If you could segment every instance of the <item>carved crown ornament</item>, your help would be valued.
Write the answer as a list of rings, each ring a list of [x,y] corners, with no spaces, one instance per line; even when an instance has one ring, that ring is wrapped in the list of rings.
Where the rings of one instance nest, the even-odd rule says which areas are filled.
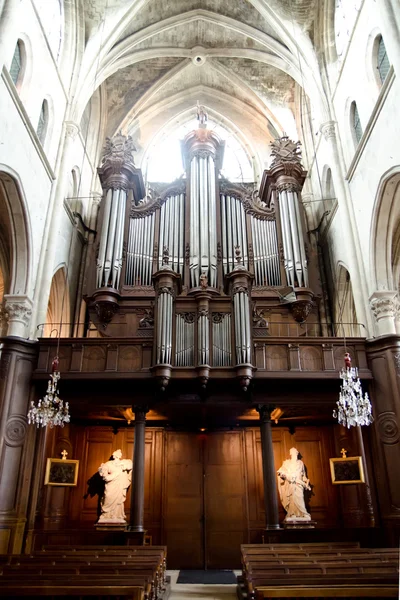
[[[133,153],[136,149],[131,136],[125,136],[120,132],[112,138],[107,137],[101,166],[111,168],[112,172],[117,174],[121,173],[122,168],[125,164],[134,166],[134,162]]]
[[[274,205],[269,206],[261,200],[258,190],[254,190],[253,184],[233,184],[224,179],[219,182],[219,188],[220,194],[236,198],[241,202],[246,213],[251,215],[261,220],[275,220],[276,217]]]
[[[300,141],[295,142],[289,139],[288,135],[283,135],[283,136],[274,140],[271,144],[271,155],[273,159],[271,164],[271,168],[278,166],[284,163],[301,164],[301,158]]]
[[[170,197],[187,193],[186,192],[186,179],[181,178],[161,190],[159,189],[161,184],[150,185],[146,196],[136,204],[132,201],[130,212],[130,218],[143,218],[149,216],[162,206]]]

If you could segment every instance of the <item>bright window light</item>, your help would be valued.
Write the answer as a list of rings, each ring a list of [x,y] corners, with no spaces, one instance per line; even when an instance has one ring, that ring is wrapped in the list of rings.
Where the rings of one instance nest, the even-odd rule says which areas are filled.
[[[189,132],[198,128],[198,119],[191,119],[171,133],[167,134],[157,141],[148,153],[146,180],[150,182],[171,182],[185,174],[182,159],[180,143]],[[224,127],[209,119],[207,123],[207,129],[212,130],[225,142],[225,147],[223,165],[220,175],[233,182],[254,182],[254,177],[252,163],[238,138]]]

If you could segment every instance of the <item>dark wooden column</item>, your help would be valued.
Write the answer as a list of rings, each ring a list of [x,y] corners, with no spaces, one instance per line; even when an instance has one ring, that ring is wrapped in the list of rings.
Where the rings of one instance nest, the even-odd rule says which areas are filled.
[[[133,462],[132,485],[131,495],[130,532],[144,534],[144,485],[145,475],[144,471],[145,465],[145,433],[147,408],[141,407],[133,407],[135,416],[134,451]]]
[[[275,470],[273,448],[271,422],[271,417],[272,407],[264,405],[258,405],[257,410],[260,415],[261,449],[262,449],[262,463],[264,490],[264,498],[266,518],[266,530],[275,530],[279,529],[279,520],[278,501],[276,485],[277,474]]]
[[[33,463],[36,434],[36,426],[29,427],[26,419],[31,393],[31,375],[36,363],[37,351],[37,342],[25,340],[21,338],[12,336],[0,339],[3,344],[0,365],[0,548],[0,553],[21,553],[27,515],[31,480],[35,469]]]

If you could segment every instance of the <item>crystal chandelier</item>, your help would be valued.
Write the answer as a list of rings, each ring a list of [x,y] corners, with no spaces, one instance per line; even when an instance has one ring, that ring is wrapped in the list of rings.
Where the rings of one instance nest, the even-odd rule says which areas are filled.
[[[59,426],[63,427],[65,423],[70,423],[69,406],[67,401],[64,405],[64,401],[59,397],[58,382],[60,378],[59,363],[58,355],[52,361],[52,371],[48,385],[46,394],[43,399],[39,400],[36,406],[34,401],[31,401],[30,409],[27,416],[29,424],[36,424],[37,427],[42,426],[42,427],[51,426],[49,427]]]
[[[348,428],[352,426],[370,425],[373,421],[372,410],[371,404],[367,393],[363,394],[357,368],[351,367],[351,358],[349,353],[345,353],[345,367],[341,369],[340,376],[342,380],[342,384],[340,389],[339,400],[336,402],[338,409],[333,411],[333,417],[338,419],[338,423]]]

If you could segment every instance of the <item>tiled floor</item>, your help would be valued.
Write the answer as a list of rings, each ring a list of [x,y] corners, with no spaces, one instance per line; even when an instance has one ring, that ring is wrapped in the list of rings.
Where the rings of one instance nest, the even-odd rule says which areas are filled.
[[[179,574],[179,570],[167,571],[167,572],[171,577],[171,591],[170,600],[237,600],[236,593],[236,584],[228,585],[212,585],[190,584],[177,584],[176,582]],[[235,574],[239,574],[241,571],[235,571]]]

